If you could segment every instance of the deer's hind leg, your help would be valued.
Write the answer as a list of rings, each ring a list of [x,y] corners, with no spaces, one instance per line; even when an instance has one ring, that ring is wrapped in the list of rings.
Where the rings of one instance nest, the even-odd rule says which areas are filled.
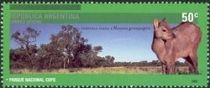
[[[189,69],[189,73],[193,73],[194,72],[193,69],[194,71],[193,63],[190,56],[188,56],[183,58],[187,61]]]
[[[197,62],[198,64],[197,59],[197,53],[195,52],[191,52],[193,53],[190,53],[189,57],[191,58],[193,69],[193,73],[198,73],[197,66],[198,66]]]
[[[198,73],[197,66],[197,54],[195,53],[190,53],[189,56],[185,57],[185,59],[189,64],[189,72],[192,73]]]

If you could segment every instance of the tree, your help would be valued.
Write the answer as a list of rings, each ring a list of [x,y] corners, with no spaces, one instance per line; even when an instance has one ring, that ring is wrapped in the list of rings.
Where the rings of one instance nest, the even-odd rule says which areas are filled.
[[[102,46],[96,46],[92,49],[95,50],[93,51],[97,53],[102,51],[103,50]]]
[[[16,31],[16,32],[12,34],[11,38],[15,40],[21,47],[21,49],[22,47],[24,51],[25,49],[25,53],[30,62],[29,63],[32,68],[34,67],[34,61],[35,63],[34,59],[36,58],[33,57],[34,55],[37,51],[36,49],[37,49],[36,45],[31,44],[34,42],[35,42],[37,37],[39,36],[40,32],[41,31],[38,31],[32,28],[28,27],[29,28],[25,28],[27,29],[23,31]]]
[[[88,52],[82,53],[80,55],[81,60],[82,64],[82,66],[87,67],[95,67],[103,65],[98,63],[101,63],[99,62],[101,58],[102,60],[102,57],[98,56],[98,53],[102,51],[103,48],[101,46],[97,46],[93,47],[93,50],[92,47],[89,43],[86,47],[89,47],[88,50],[89,48]]]
[[[140,66],[144,66],[148,65],[148,62],[146,61],[140,61],[137,66],[139,65]]]
[[[22,48],[19,48],[15,49],[11,49],[10,52],[10,68],[18,69],[21,68],[27,68],[29,64],[27,63],[30,63],[29,59],[28,59],[24,49]]]
[[[156,66],[160,66],[161,65],[159,61],[157,60],[152,60],[152,62],[150,62],[150,65]]]
[[[11,39],[14,39],[19,45],[20,43],[20,46],[25,48],[28,49],[29,49],[29,45],[34,42],[35,42],[37,37],[39,36],[40,32],[41,31],[36,31],[35,29],[28,27],[27,29],[21,32],[19,31],[15,31],[17,32],[13,33],[11,37],[13,38]]]
[[[115,58],[113,56],[107,55],[109,56],[105,56],[105,59],[107,64],[105,65],[109,66],[112,66],[114,63]]]
[[[87,38],[86,40],[85,38],[80,35],[82,34],[78,31],[79,30],[70,25],[66,25],[68,26],[63,26],[61,27],[62,29],[58,34],[54,35],[51,36],[51,44],[57,45],[57,51],[58,49],[61,53],[62,51],[63,57],[63,68],[65,69],[67,65],[70,65],[72,67],[78,67],[82,65],[81,62],[80,57],[79,59],[79,54],[84,52],[87,48],[85,44],[87,42]]]
[[[10,50],[10,57],[11,65],[10,67],[15,69],[18,68],[27,68],[31,69],[31,68],[38,71],[41,70],[46,69],[50,70],[51,69],[58,69],[62,68],[67,69],[65,68],[89,67],[110,66],[114,65],[114,57],[109,55],[104,57],[98,56],[98,52],[102,52],[103,48],[102,46],[92,46],[91,44],[87,44],[87,39],[81,36],[82,33],[77,29],[70,25],[66,25],[68,26],[62,26],[60,31],[56,34],[52,34],[50,38],[50,42],[46,44],[42,44],[38,46],[33,43],[35,42],[37,37],[39,36],[40,32],[30,27],[23,31],[16,31],[16,32],[12,34],[12,39],[14,39],[20,46],[19,48],[13,49]]]

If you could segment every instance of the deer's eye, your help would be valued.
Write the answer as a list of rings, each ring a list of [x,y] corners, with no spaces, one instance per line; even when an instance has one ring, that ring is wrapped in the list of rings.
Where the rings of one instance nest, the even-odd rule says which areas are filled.
[[[166,30],[164,29],[161,31],[166,32]]]

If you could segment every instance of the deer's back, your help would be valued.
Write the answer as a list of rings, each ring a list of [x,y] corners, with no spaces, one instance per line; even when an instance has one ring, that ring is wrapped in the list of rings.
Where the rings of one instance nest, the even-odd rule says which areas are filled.
[[[172,29],[174,34],[175,34],[175,39],[171,42],[173,43],[174,51],[178,53],[177,54],[180,56],[184,56],[183,57],[188,55],[188,53],[189,53],[193,50],[197,50],[198,45],[200,41],[201,36],[200,29],[200,28],[195,25],[195,24],[187,22],[183,22],[185,23],[182,23],[176,27]]]

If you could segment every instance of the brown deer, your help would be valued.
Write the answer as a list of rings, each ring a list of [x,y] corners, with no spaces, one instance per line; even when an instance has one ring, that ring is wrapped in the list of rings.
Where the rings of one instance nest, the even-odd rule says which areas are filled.
[[[200,28],[193,23],[191,22],[183,22],[181,23],[177,26],[171,29],[167,22],[166,22],[164,18],[163,20],[154,20],[153,27],[154,25],[154,36],[152,45],[152,49],[158,58],[161,63],[162,67],[162,72],[165,74],[172,74],[176,72],[175,63],[178,58],[184,58],[189,64],[189,72],[192,73],[198,73],[197,66],[197,50],[200,42],[201,36]]]

